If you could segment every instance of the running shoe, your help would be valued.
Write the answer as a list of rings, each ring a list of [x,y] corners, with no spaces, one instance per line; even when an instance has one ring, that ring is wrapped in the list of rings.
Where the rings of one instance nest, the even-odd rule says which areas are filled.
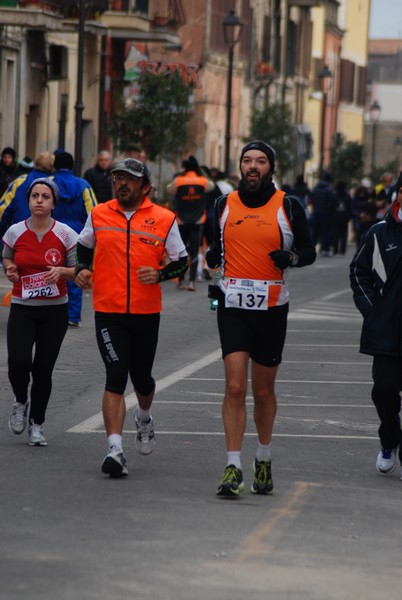
[[[120,477],[128,475],[128,470],[126,466],[126,460],[123,453],[122,448],[115,446],[111,446],[103,462],[101,469],[104,474],[107,474],[111,477]]]
[[[271,460],[263,461],[258,461],[256,458],[253,463],[254,476],[254,480],[250,490],[252,494],[268,495],[272,494],[273,490],[273,484],[271,472]]]
[[[11,432],[18,435],[22,433],[26,429],[27,423],[27,414],[29,406],[29,403],[22,404],[16,401],[15,397],[12,406],[12,412],[9,419],[9,428]]]
[[[240,492],[244,491],[245,487],[243,482],[243,478],[242,471],[233,465],[228,465],[225,469],[223,476],[218,487],[216,491],[216,495],[221,496],[230,497],[234,498],[239,496]]]
[[[195,286],[193,281],[190,281],[187,287],[187,290],[193,292],[195,291]]]
[[[28,437],[29,435],[28,444],[31,446],[47,446],[47,442],[43,434],[43,425],[36,424],[31,418],[28,430]]]
[[[149,455],[154,450],[155,446],[155,439],[153,421],[151,416],[148,422],[141,422],[138,413],[138,406],[136,406],[134,410],[134,417],[137,433],[135,442],[135,446],[139,453],[143,455]]]
[[[180,290],[186,290],[186,285],[184,281],[183,279],[183,281],[179,281],[179,283],[177,285],[177,289]]]
[[[391,473],[395,470],[397,465],[396,454],[396,449],[390,449],[382,448],[378,454],[376,464],[377,471],[384,474]]]

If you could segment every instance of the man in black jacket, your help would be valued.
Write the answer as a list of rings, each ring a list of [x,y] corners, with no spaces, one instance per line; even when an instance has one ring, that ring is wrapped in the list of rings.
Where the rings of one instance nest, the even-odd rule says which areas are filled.
[[[96,197],[98,203],[103,203],[113,198],[111,168],[111,157],[109,151],[103,150],[98,153],[96,165],[85,172],[83,178],[88,181],[95,193]]]
[[[381,447],[377,457],[376,468],[381,473],[391,473],[397,468],[397,451],[402,464],[402,433],[400,420],[402,380],[402,222],[402,171],[397,182],[397,197],[384,219],[371,227],[365,237],[350,266],[350,280],[356,306],[364,317],[360,345],[360,352],[374,356],[372,372],[373,379],[372,398],[380,420],[379,435]]]

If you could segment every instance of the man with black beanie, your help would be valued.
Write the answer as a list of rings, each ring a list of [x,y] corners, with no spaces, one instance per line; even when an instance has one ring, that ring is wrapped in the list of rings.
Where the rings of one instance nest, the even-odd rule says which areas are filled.
[[[259,438],[253,465],[254,477],[251,493],[264,495],[272,493],[273,487],[271,468],[271,440],[276,410],[275,381],[285,341],[289,294],[285,278],[287,267],[302,267],[313,263],[316,257],[304,209],[298,200],[276,189],[272,179],[275,166],[275,151],[262,140],[254,140],[245,145],[241,152],[240,165],[241,178],[238,190],[220,198],[216,204],[214,240],[206,256],[209,268],[220,268],[221,279],[218,286],[210,286],[210,296],[218,300],[217,318],[226,376],[226,386],[222,409],[227,451],[227,465],[216,492],[218,496],[237,497],[244,489],[241,461],[241,451],[246,422],[246,408],[245,403],[248,379],[248,365],[251,358],[251,375],[254,400],[254,420]]]
[[[350,281],[356,306],[364,318],[360,342],[360,352],[373,356],[372,378],[373,382],[371,397],[376,409],[380,422],[378,431],[380,447],[376,460],[376,470],[382,474],[391,474],[397,467],[397,459],[402,465],[402,433],[400,420],[402,380],[402,183],[402,170],[396,184],[396,199],[382,220],[372,225],[363,238],[360,246],[350,265]]]

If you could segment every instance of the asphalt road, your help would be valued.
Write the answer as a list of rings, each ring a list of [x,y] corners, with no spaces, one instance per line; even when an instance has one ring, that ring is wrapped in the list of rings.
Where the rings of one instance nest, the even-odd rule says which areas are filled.
[[[173,282],[164,283],[164,306],[155,371],[158,389],[153,410],[158,447],[148,458],[136,454],[134,447],[133,400],[131,386],[127,390],[128,410],[124,438],[130,476],[122,480],[107,479],[99,470],[107,448],[99,410],[105,375],[95,343],[90,295],[85,297],[83,327],[68,331],[54,374],[54,386],[45,424],[47,448],[29,448],[26,435],[13,436],[7,426],[12,397],[7,378],[6,326],[8,307],[0,307],[0,444],[2,460],[0,479],[0,599],[117,600],[231,600],[269,598],[273,600],[357,600],[400,599],[402,530],[401,509],[402,483],[399,470],[390,476],[379,476],[374,468],[378,449],[376,413],[370,401],[371,359],[358,353],[361,320],[353,304],[347,275],[353,247],[345,257],[319,258],[313,266],[290,272],[291,306],[286,347],[277,382],[278,410],[273,446],[274,495],[266,498],[249,494],[256,441],[252,419],[252,401],[248,398],[248,425],[242,455],[246,491],[238,501],[215,498],[215,490],[226,462],[220,410],[224,385],[215,314],[209,310],[205,282],[199,282],[196,293],[177,291]],[[0,274],[0,293],[7,291],[8,283]]]

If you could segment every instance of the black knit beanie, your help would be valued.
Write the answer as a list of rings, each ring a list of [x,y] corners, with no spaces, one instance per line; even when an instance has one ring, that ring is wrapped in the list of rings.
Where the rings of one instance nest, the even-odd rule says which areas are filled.
[[[13,148],[9,147],[5,147],[2,151],[1,155],[2,157],[7,154],[8,155],[12,156],[13,160],[15,160],[16,156],[16,152]]]
[[[258,150],[264,153],[268,158],[270,164],[271,170],[271,174],[275,173],[274,172],[275,166],[275,153],[272,147],[263,141],[259,140],[253,140],[244,146],[241,152],[240,161],[240,165],[242,160],[245,153],[250,150]]]
[[[66,152],[60,152],[55,155],[54,163],[54,167],[56,170],[63,169],[67,169],[72,170],[74,167],[74,161],[73,157],[70,153]]]

